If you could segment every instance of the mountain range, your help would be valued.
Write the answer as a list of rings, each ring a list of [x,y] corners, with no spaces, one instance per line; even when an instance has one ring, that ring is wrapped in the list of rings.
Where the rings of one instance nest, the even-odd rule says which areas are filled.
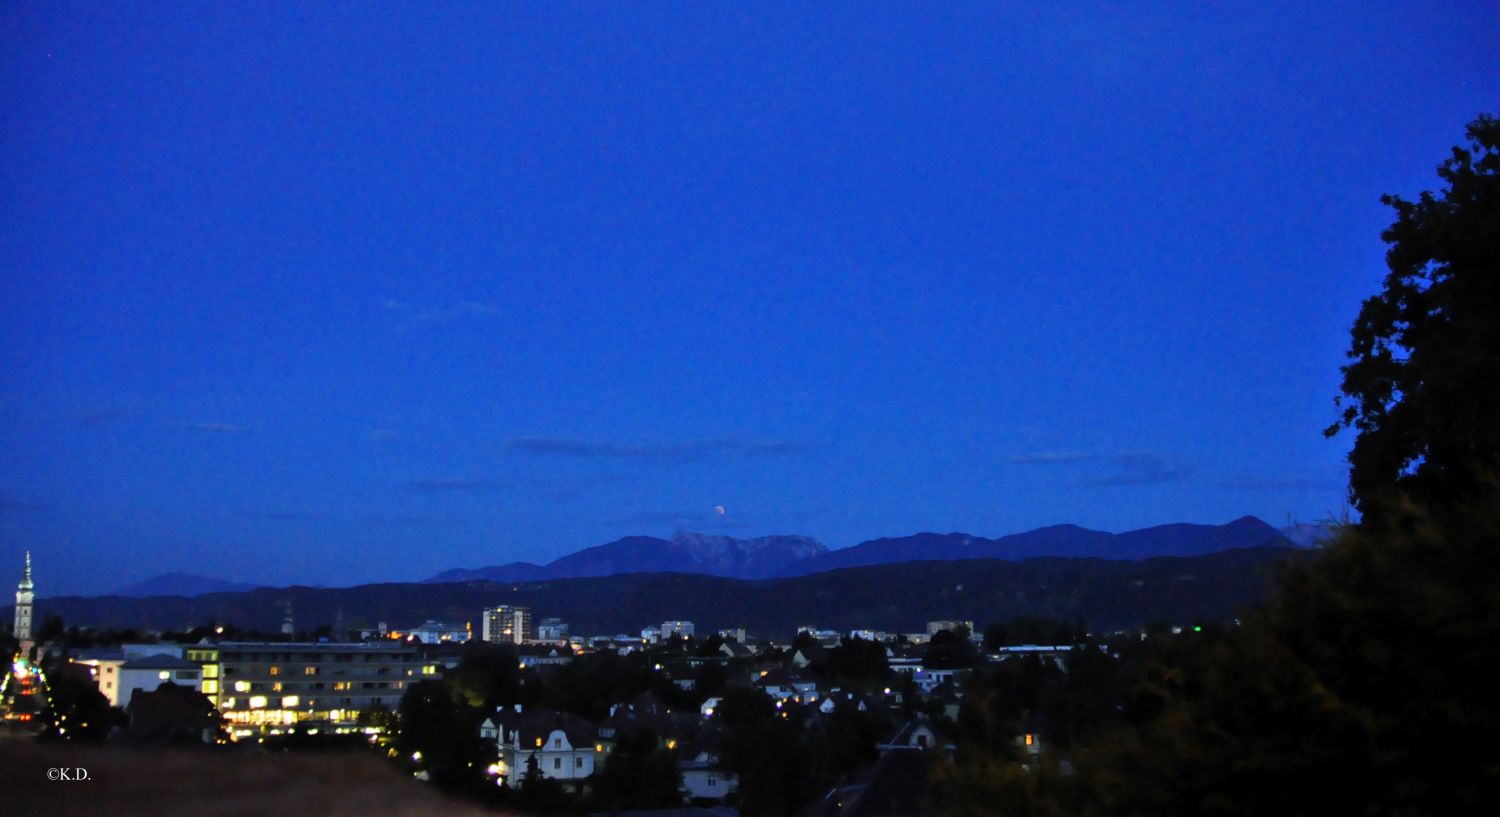
[[[173,572],[159,575],[142,581],[131,584],[114,591],[113,595],[135,598],[141,598],[155,596],[178,596],[191,597],[210,593],[231,592],[239,592],[254,589],[255,585],[216,578],[184,573]]]
[[[433,583],[481,580],[506,582],[605,576],[630,573],[677,572],[746,579],[761,579],[783,575],[787,565],[801,563],[830,553],[825,546],[809,537],[797,535],[774,535],[751,539],[679,531],[669,539],[646,536],[630,536],[570,554],[543,565],[525,562],[516,562],[475,569],[455,569],[442,572],[425,581]]]
[[[992,539],[961,533],[919,533],[907,536],[872,540],[834,551],[805,536],[783,535],[746,539],[681,531],[668,539],[634,535],[568,555],[543,565],[517,561],[484,568],[447,570],[425,580],[431,583],[475,581],[517,582],[655,572],[693,573],[740,579],[760,579],[799,576],[852,567],[935,560],[1001,559],[1014,561],[1044,557],[1134,560],[1164,556],[1196,556],[1238,548],[1294,545],[1282,532],[1254,517],[1246,516],[1223,525],[1170,524],[1116,534],[1070,525],[1058,525]]]
[[[808,624],[837,629],[872,628],[903,632],[919,631],[929,619],[968,619],[981,626],[1019,616],[1044,616],[1069,622],[1082,617],[1095,631],[1128,628],[1155,621],[1185,624],[1197,620],[1226,620],[1265,595],[1268,578],[1287,562],[1307,556],[1307,550],[1277,546],[1234,549],[1206,555],[1128,560],[1047,557],[1014,561],[984,558],[959,561],[923,561],[836,569],[804,576],[751,580],[672,572],[643,573],[511,583],[476,580],[453,583],[389,583],[344,588],[284,587],[186,597],[56,597],[38,601],[38,614],[82,626],[164,629],[217,621],[274,633],[290,603],[299,628],[311,630],[341,618],[350,629],[383,621],[402,629],[429,619],[469,623],[476,630],[481,609],[503,603],[529,607],[537,617],[561,617],[579,634],[639,632],[641,627],[672,619],[694,620],[700,633],[742,625],[761,637],[787,638],[797,627]]]
[[[748,539],[681,531],[670,537],[630,536],[568,554],[545,564],[511,562],[487,567],[450,569],[423,580],[433,584],[481,581],[512,583],[644,573],[683,573],[749,580],[796,577],[845,568],[937,560],[1000,559],[1014,561],[1045,557],[1135,560],[1166,556],[1196,556],[1240,548],[1265,546],[1292,547],[1315,541],[1307,525],[1279,531],[1255,517],[1246,516],[1223,525],[1169,524],[1116,534],[1070,525],[1057,525],[991,539],[962,533],[922,533],[867,541],[844,549],[831,550],[810,537],[798,535],[774,535]],[[128,597],[169,596],[194,597],[214,593],[250,590],[253,585],[181,573],[168,573],[116,590],[112,595]]]

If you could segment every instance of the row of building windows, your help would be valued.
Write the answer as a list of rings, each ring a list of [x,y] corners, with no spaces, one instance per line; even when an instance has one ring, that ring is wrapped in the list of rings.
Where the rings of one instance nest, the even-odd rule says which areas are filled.
[[[350,690],[355,688],[368,689],[405,689],[405,681],[377,682],[359,682],[345,681],[335,682],[330,685],[321,682],[317,683],[303,684],[288,682],[256,683],[244,681],[237,681],[233,685],[234,692],[249,692],[266,691],[275,692],[307,690],[316,691],[330,688],[334,690]]]
[[[328,670],[318,667],[309,666],[301,668],[300,674],[307,676],[325,675],[342,676],[379,676],[402,673],[403,668],[399,667],[381,666],[377,668],[354,670]],[[276,676],[298,674],[295,668],[284,668],[273,665],[260,672],[254,667],[242,667],[230,666],[223,669],[223,675],[259,675]],[[422,667],[422,674],[435,674],[435,667]],[[405,669],[405,675],[413,675],[415,668]]]
[[[224,663],[250,664],[263,663],[311,664],[316,663],[409,663],[416,660],[416,655],[406,652],[373,652],[356,654],[344,653],[319,654],[269,653],[223,653],[220,660]]]
[[[274,704],[278,702],[266,696],[252,696],[245,699],[229,697],[222,700],[221,709],[228,715],[230,710],[240,709],[242,704],[244,709],[257,710],[275,710]],[[352,707],[356,705],[356,698],[348,697],[337,699],[320,699],[305,701],[306,706],[326,706],[336,703],[344,707]],[[304,704],[300,696],[286,696],[280,699],[280,707],[284,710],[295,710]],[[360,699],[361,706],[386,706],[386,699],[382,697]]]

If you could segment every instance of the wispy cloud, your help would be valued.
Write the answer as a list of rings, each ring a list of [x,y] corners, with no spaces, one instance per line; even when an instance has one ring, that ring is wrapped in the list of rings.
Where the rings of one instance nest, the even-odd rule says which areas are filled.
[[[1108,455],[1096,453],[1072,451],[1045,451],[1017,455],[1012,457],[1008,461],[1013,464],[1070,464],[1096,461],[1106,459]]]
[[[441,524],[448,521],[440,517],[419,515],[395,515],[393,516],[379,516],[369,517],[366,521],[382,525],[405,526],[411,527]]]
[[[304,512],[290,511],[266,510],[262,511],[249,511],[244,514],[245,518],[274,521],[310,521],[317,518],[314,514]]]
[[[86,428],[96,428],[124,421],[132,417],[131,413],[123,410],[106,409],[78,414],[75,419],[79,426]]]
[[[385,311],[399,315],[407,323],[444,323],[457,320],[483,318],[501,315],[502,311],[494,305],[483,301],[466,300],[446,305],[436,306],[418,306],[397,300],[386,300],[382,307]]]
[[[249,430],[245,427],[235,424],[220,422],[195,422],[177,422],[174,427],[179,430],[212,434],[241,434]]]
[[[433,477],[413,480],[404,485],[409,492],[430,494],[499,491],[503,490],[526,493],[530,495],[547,499],[561,499],[575,497],[584,489],[595,486],[620,482],[630,478],[621,475],[607,474],[556,476],[527,474],[496,477],[487,476],[471,477]]]
[[[808,449],[804,444],[790,441],[755,441],[730,438],[652,445],[627,445],[562,438],[525,437],[510,440],[508,446],[511,450],[526,454],[581,459],[646,460],[690,461],[721,457],[777,456],[802,453]]]
[[[0,496],[0,512],[9,513],[28,513],[42,510],[45,506],[38,503],[28,502],[4,496]]]
[[[1151,452],[1123,452],[1113,457],[1112,461],[1119,470],[1116,474],[1088,481],[1088,485],[1096,487],[1121,487],[1157,485],[1181,481],[1192,475],[1194,470],[1190,464],[1169,456]]]
[[[409,490],[418,493],[471,492],[498,490],[502,485],[494,480],[466,478],[435,478],[411,481],[408,485]]]
[[[750,522],[732,515],[718,513],[714,511],[701,512],[693,511],[646,510],[601,519],[598,523],[611,527],[632,529],[675,530],[738,530],[750,527]]]
[[[1011,464],[1030,465],[1075,465],[1097,463],[1107,463],[1115,469],[1114,473],[1086,480],[1082,484],[1092,487],[1122,487],[1155,485],[1180,481],[1192,475],[1195,470],[1192,465],[1174,456],[1148,451],[1088,452],[1081,451],[1045,451],[1015,455],[1008,460]]]
[[[1217,486],[1224,489],[1246,491],[1313,491],[1338,490],[1344,486],[1341,478],[1331,476],[1321,477],[1293,476],[1242,476],[1228,478],[1218,482]]]

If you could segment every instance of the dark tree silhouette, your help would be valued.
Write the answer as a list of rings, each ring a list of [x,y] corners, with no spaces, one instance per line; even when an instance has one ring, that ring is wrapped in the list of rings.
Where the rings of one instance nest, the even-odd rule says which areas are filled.
[[[1500,473],[1500,309],[1500,120],[1483,114],[1467,127],[1469,148],[1456,147],[1437,172],[1446,185],[1437,195],[1425,191],[1415,202],[1388,195],[1381,200],[1396,209],[1397,219],[1381,236],[1389,245],[1384,291],[1366,300],[1354,325],[1340,396],[1341,418],[1325,432],[1329,437],[1348,427],[1356,431],[1350,462],[1350,499],[1368,520],[1378,520],[1381,510],[1403,496],[1420,504],[1469,498],[1481,481]]]
[[[103,740],[121,719],[105,697],[92,682],[64,674],[51,679],[48,690],[49,705],[47,720],[43,736],[68,740]]]
[[[596,810],[615,811],[664,808],[680,806],[683,800],[682,779],[673,753],[661,747],[657,736],[649,731],[643,730],[622,735],[600,771],[595,774],[594,790]]]
[[[1483,116],[1469,127],[1471,150],[1457,150],[1439,172],[1449,184],[1439,197],[1426,194],[1416,204],[1388,197],[1399,219],[1386,233],[1391,271],[1384,292],[1366,302],[1353,332],[1352,363],[1345,368],[1346,413],[1338,427],[1356,428],[1350,491],[1363,516],[1309,559],[1288,561],[1274,595],[1242,616],[1242,626],[1174,637],[1157,632],[1113,729],[1091,724],[1070,755],[1077,775],[1048,773],[1021,775],[994,750],[969,762],[961,755],[949,789],[953,814],[977,814],[1001,801],[1015,814],[1239,816],[1274,814],[1488,814],[1500,779],[1500,713],[1489,668],[1500,663],[1500,483],[1495,476],[1500,449],[1500,299],[1500,189],[1500,121]],[[964,733],[978,735],[1007,714],[995,706],[1026,697],[1024,687],[977,702],[959,720]],[[1074,664],[1080,682],[1112,699],[1106,668]],[[1083,713],[1085,721],[1109,714],[1105,708]]]

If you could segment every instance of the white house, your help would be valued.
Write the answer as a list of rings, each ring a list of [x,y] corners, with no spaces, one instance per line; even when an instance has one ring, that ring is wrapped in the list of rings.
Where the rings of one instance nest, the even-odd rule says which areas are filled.
[[[69,662],[89,667],[90,675],[101,693],[115,706],[119,692],[119,668],[126,660],[122,650],[115,648],[81,650],[69,658]]]
[[[825,715],[834,713],[842,706],[847,706],[859,712],[866,712],[869,708],[863,696],[850,692],[841,692],[836,690],[828,694],[822,702],[817,705],[818,711]]]
[[[741,642],[730,641],[726,641],[720,645],[719,653],[727,659],[749,659],[754,658],[755,654],[753,650]]]
[[[461,623],[449,623],[432,620],[427,620],[420,625],[412,628],[407,633],[408,637],[414,638],[422,644],[463,643],[471,640],[471,631],[467,622]]]
[[[689,798],[712,800],[721,800],[734,791],[738,784],[738,779],[736,775],[722,768],[717,756],[705,751],[697,754],[693,759],[679,762],[678,767],[682,776],[683,788]]]
[[[794,675],[781,667],[760,673],[752,682],[755,688],[760,690],[778,702],[795,701],[800,703],[815,701],[819,697],[816,682]]]
[[[162,654],[145,657],[130,658],[119,665],[106,675],[101,661],[100,689],[110,701],[111,705],[128,708],[132,694],[137,690],[154,691],[162,684],[169,682],[201,692],[202,688],[202,669],[198,664],[175,656]],[[106,690],[104,686],[105,681],[114,681],[112,690]]]
[[[952,669],[921,669],[913,672],[913,679],[918,688],[924,693],[930,693],[936,688],[949,681],[954,679],[957,671]]]
[[[499,748],[498,774],[503,781],[515,787],[523,786],[530,759],[535,758],[539,770],[544,777],[565,782],[578,781],[589,777],[602,765],[605,746],[599,741],[597,728],[586,721],[563,714],[539,713],[520,717],[513,720],[504,716],[487,721],[481,728],[481,735],[494,736]]]

